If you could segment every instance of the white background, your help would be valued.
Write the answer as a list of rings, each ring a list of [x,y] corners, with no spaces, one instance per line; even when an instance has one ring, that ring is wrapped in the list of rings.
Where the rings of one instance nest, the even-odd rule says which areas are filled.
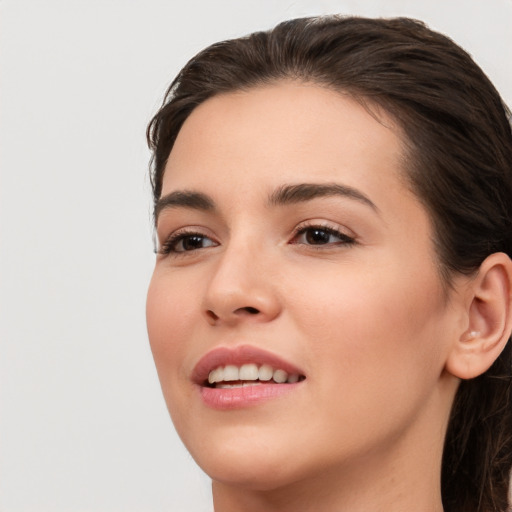
[[[0,159],[1,169],[0,194],[0,512],[151,511],[211,511],[209,484],[182,447],[167,416],[147,342],[144,313],[145,292],[153,264],[145,128],[172,77],[193,54],[212,42],[270,27],[283,19],[310,14],[335,12],[377,16],[405,15],[424,19],[431,27],[447,33],[472,54],[498,87],[507,102],[512,104],[512,0],[373,0],[320,1],[232,0],[144,0],[0,0]]]

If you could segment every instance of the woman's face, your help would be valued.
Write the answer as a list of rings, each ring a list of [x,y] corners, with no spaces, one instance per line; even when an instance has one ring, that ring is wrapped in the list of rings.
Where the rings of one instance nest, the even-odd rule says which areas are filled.
[[[179,435],[200,466],[217,481],[267,489],[333,470],[361,470],[376,456],[382,461],[411,443],[417,453],[423,443],[442,440],[449,401],[443,368],[460,316],[440,283],[428,214],[403,180],[401,139],[391,120],[382,115],[382,124],[351,98],[315,85],[284,83],[214,97],[197,107],[183,125],[167,163],[156,223],[160,249],[148,294],[147,313],[149,337],[165,399]],[[218,383],[208,386],[208,374]]]

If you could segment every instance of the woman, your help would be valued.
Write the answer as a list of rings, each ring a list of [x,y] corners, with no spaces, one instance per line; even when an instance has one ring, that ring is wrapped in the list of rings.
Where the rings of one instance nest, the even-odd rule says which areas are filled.
[[[511,348],[512,312],[512,136],[506,110],[496,90],[468,55],[447,38],[411,20],[328,17],[287,21],[271,31],[213,45],[194,57],[177,76],[149,127],[158,254],[147,302],[148,332],[165,399],[179,435],[199,465],[212,477],[215,511],[506,511],[511,464]]]

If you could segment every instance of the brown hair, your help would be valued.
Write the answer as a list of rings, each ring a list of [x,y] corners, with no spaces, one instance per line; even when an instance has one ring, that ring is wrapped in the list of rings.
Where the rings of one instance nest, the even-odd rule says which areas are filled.
[[[148,126],[148,142],[153,153],[151,176],[155,203],[160,197],[165,164],[182,125],[194,108],[211,96],[290,78],[314,83],[347,93],[364,104],[380,106],[397,121],[405,134],[407,169],[412,188],[429,212],[435,229],[437,250],[443,279],[449,286],[454,273],[472,274],[489,254],[502,251],[512,256],[512,135],[508,111],[495,88],[469,55],[448,38],[430,30],[420,22],[404,18],[386,19],[330,16],[291,20],[280,24],[272,30],[212,45],[188,62],[170,86],[161,108]],[[510,341],[493,366],[483,376],[461,383],[455,399],[446,437],[442,466],[442,495],[445,511],[483,512],[508,510],[509,475],[512,464],[512,349]]]

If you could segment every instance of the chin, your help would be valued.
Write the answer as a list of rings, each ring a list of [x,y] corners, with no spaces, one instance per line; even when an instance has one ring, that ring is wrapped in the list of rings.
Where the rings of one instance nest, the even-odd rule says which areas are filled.
[[[225,485],[253,491],[270,491],[284,487],[298,480],[297,476],[282,460],[275,464],[268,460],[261,463],[253,463],[239,460],[238,463],[216,463],[202,466],[202,468],[214,482],[219,482]]]
[[[281,444],[281,451],[271,446],[262,446],[249,436],[246,443],[235,442],[221,443],[210,438],[208,446],[204,445],[195,452],[189,449],[196,462],[207,475],[213,480],[228,485],[254,490],[267,491],[285,486],[299,478],[298,472],[293,467],[298,463],[295,450],[295,456]],[[292,459],[294,462],[293,466],[289,463]]]

